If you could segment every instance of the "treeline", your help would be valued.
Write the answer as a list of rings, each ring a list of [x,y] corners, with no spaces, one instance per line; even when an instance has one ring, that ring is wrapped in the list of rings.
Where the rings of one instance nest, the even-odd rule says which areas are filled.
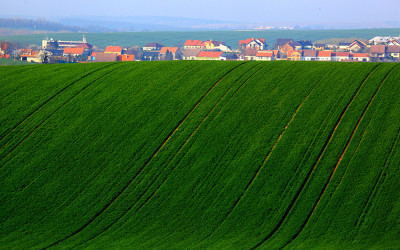
[[[57,32],[58,31],[63,31],[78,32],[82,31],[80,27],[66,25],[49,21],[44,19],[39,19],[33,20],[35,19],[17,18],[0,18],[0,28],[19,29],[25,29],[40,30],[53,31]]]

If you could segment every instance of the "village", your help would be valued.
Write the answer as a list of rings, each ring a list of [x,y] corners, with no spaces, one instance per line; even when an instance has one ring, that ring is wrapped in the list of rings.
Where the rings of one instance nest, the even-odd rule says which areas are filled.
[[[0,58],[6,58],[36,63],[79,63],[102,62],[131,61],[189,60],[209,60],[268,61],[280,60],[297,61],[322,61],[345,62],[400,62],[400,37],[374,37],[368,41],[354,40],[350,43],[326,44],[315,43],[311,41],[288,39],[277,39],[273,45],[266,45],[266,39],[260,38],[249,38],[239,41],[237,49],[233,49],[222,41],[209,40],[205,41],[197,40],[186,40],[182,47],[168,47],[156,42],[150,42],[141,47],[137,46],[126,48],[119,46],[108,46],[103,50],[89,43],[83,35],[82,41],[66,41],[50,39],[44,39],[41,46],[25,48],[17,48],[11,43],[0,41]]]

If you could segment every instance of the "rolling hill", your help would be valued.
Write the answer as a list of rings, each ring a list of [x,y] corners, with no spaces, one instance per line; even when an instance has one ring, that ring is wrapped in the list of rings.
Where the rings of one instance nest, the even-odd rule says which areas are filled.
[[[252,249],[256,248],[345,249],[400,249],[400,146],[399,142],[400,124],[400,65],[393,63],[246,62],[175,62],[148,62],[50,65],[3,66],[0,72],[0,249],[92,248],[175,249]]]

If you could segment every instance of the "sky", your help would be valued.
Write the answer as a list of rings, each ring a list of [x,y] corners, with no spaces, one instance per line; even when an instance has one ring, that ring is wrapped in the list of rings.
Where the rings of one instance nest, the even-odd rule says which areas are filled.
[[[332,1],[312,0],[286,0],[282,1],[272,0],[253,1],[243,0],[203,0],[199,1],[177,0],[153,0],[149,1],[137,0],[73,0],[65,1],[43,0],[0,0],[0,16],[39,17],[100,16],[162,16],[196,18],[239,22],[244,23],[261,23],[275,25],[333,24],[354,24],[366,22],[370,23],[393,22],[400,22],[400,0],[336,0]]]

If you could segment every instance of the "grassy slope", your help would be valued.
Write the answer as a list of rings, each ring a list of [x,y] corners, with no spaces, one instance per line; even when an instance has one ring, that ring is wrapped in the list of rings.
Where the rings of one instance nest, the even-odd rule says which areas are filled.
[[[297,40],[310,40],[314,41],[322,40],[326,40],[334,38],[355,38],[368,40],[376,36],[398,36],[400,33],[400,29],[368,29],[364,30],[304,30],[282,31],[277,30],[267,31],[205,31],[183,32],[150,32],[104,33],[90,33],[85,35],[91,44],[104,48],[108,45],[115,44],[126,47],[137,45],[142,46],[149,42],[160,42],[167,46],[182,46],[185,41],[189,39],[208,40],[208,39],[221,40],[233,48],[237,48],[240,40],[253,37],[266,38],[267,44],[273,45],[278,38],[291,38]],[[40,45],[44,37],[42,33],[41,35],[0,36],[0,40],[17,41],[23,43]],[[69,33],[65,34],[49,34],[48,37],[52,37],[57,40],[82,40],[82,34],[78,33]]]
[[[0,248],[88,247],[92,248],[125,247],[136,248],[276,248],[283,247],[320,248],[324,247],[343,248],[399,248],[400,217],[399,177],[400,145],[399,90],[400,68],[397,64],[289,62],[258,63],[254,62],[180,62],[117,63],[74,65],[34,65],[4,68],[0,73],[0,185]]]

